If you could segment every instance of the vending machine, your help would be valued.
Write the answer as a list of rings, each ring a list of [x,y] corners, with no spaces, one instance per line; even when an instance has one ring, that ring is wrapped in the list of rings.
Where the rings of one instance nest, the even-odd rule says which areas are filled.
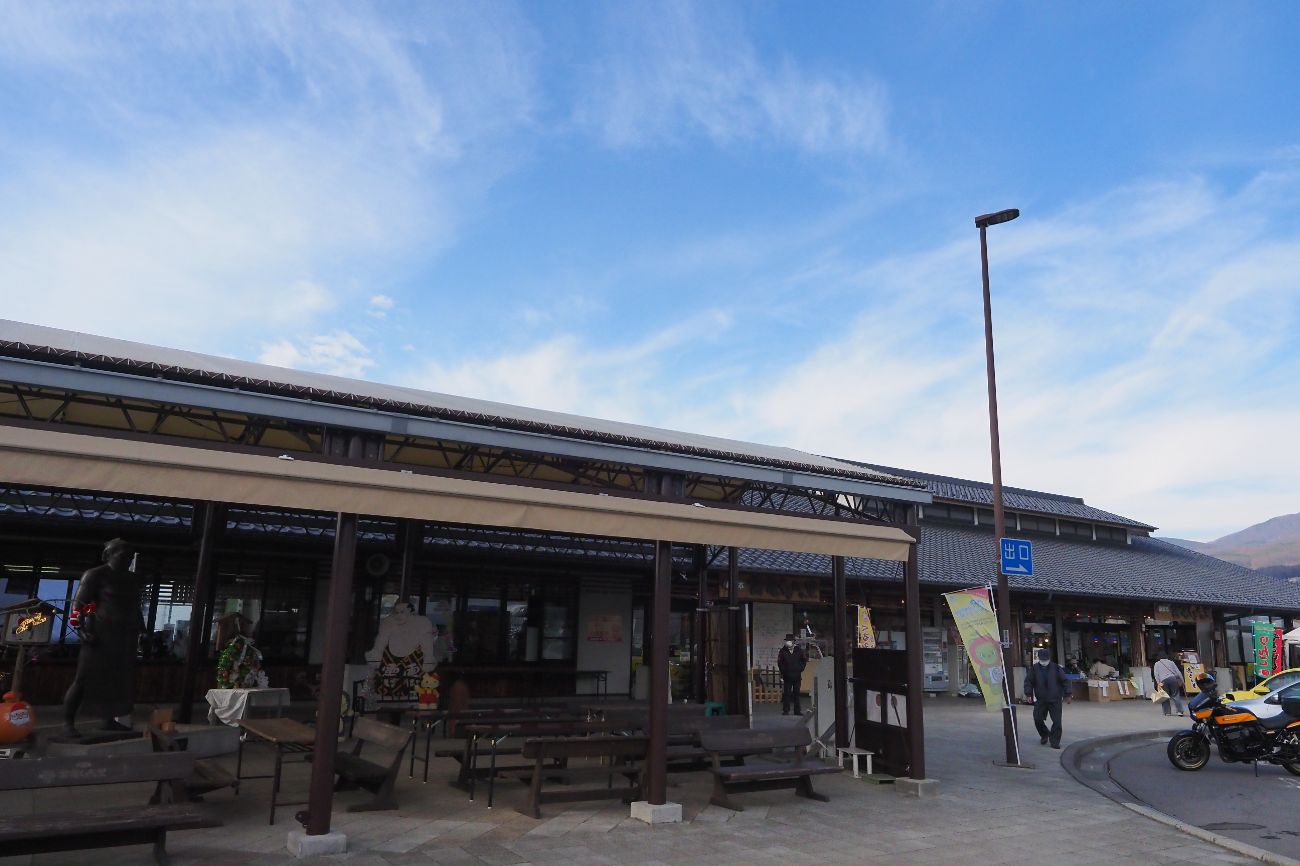
[[[942,692],[948,690],[949,678],[947,663],[947,630],[939,627],[924,627],[922,631],[923,643],[923,690],[929,692]]]

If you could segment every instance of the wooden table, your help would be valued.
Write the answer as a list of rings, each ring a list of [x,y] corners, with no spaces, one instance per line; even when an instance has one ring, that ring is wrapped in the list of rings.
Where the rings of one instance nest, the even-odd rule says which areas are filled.
[[[237,723],[242,730],[237,761],[236,780],[263,778],[273,778],[269,824],[274,824],[276,806],[281,805],[301,805],[307,801],[281,802],[277,800],[280,789],[284,754],[310,754],[314,745],[316,730],[299,722],[286,718],[269,718],[265,719],[240,719]],[[245,741],[266,743],[275,749],[275,765],[273,775],[242,776],[242,758]]]

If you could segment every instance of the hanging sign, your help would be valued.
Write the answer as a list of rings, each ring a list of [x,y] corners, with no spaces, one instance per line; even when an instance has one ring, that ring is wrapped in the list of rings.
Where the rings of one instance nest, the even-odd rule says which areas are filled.
[[[870,608],[865,606],[858,606],[857,610],[858,614],[856,628],[856,648],[876,648],[877,644],[876,635],[870,616]]]
[[[1005,672],[1002,648],[998,636],[998,626],[988,588],[974,588],[944,594],[976,675],[988,710],[999,711],[1004,705],[1004,681]]]

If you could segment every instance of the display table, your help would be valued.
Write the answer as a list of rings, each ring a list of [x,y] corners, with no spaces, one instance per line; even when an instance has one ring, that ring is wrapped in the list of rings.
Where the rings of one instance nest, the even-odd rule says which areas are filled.
[[[290,702],[290,694],[288,688],[247,688],[243,689],[211,689],[206,694],[206,699],[209,705],[208,719],[211,724],[223,723],[232,726],[247,717],[249,708],[274,708],[276,717]]]
[[[237,783],[245,779],[272,778],[269,824],[274,825],[276,806],[301,805],[306,801],[287,802],[278,800],[281,784],[283,763],[285,754],[303,754],[302,762],[307,762],[313,749],[316,733],[314,729],[291,719],[283,718],[265,719],[240,719],[237,723],[243,732],[239,745],[236,772]],[[274,772],[269,775],[243,775],[243,751],[246,743],[258,743],[270,745],[275,751]]]

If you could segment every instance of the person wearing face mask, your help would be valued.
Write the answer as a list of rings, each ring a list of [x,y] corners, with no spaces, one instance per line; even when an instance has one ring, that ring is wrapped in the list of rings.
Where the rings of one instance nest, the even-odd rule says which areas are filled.
[[[1042,745],[1050,744],[1053,749],[1060,749],[1062,730],[1062,703],[1072,703],[1071,686],[1063,668],[1051,659],[1050,649],[1040,648],[1037,653],[1037,659],[1027,673],[1024,686],[1025,696],[1034,702],[1033,719]],[[1053,727],[1049,731],[1045,722],[1050,712]]]
[[[801,707],[800,688],[802,673],[806,666],[807,660],[803,649],[795,644],[794,633],[786,634],[784,645],[778,653],[777,665],[782,678],[782,707],[783,715],[788,715],[792,711],[797,715],[802,713]]]

